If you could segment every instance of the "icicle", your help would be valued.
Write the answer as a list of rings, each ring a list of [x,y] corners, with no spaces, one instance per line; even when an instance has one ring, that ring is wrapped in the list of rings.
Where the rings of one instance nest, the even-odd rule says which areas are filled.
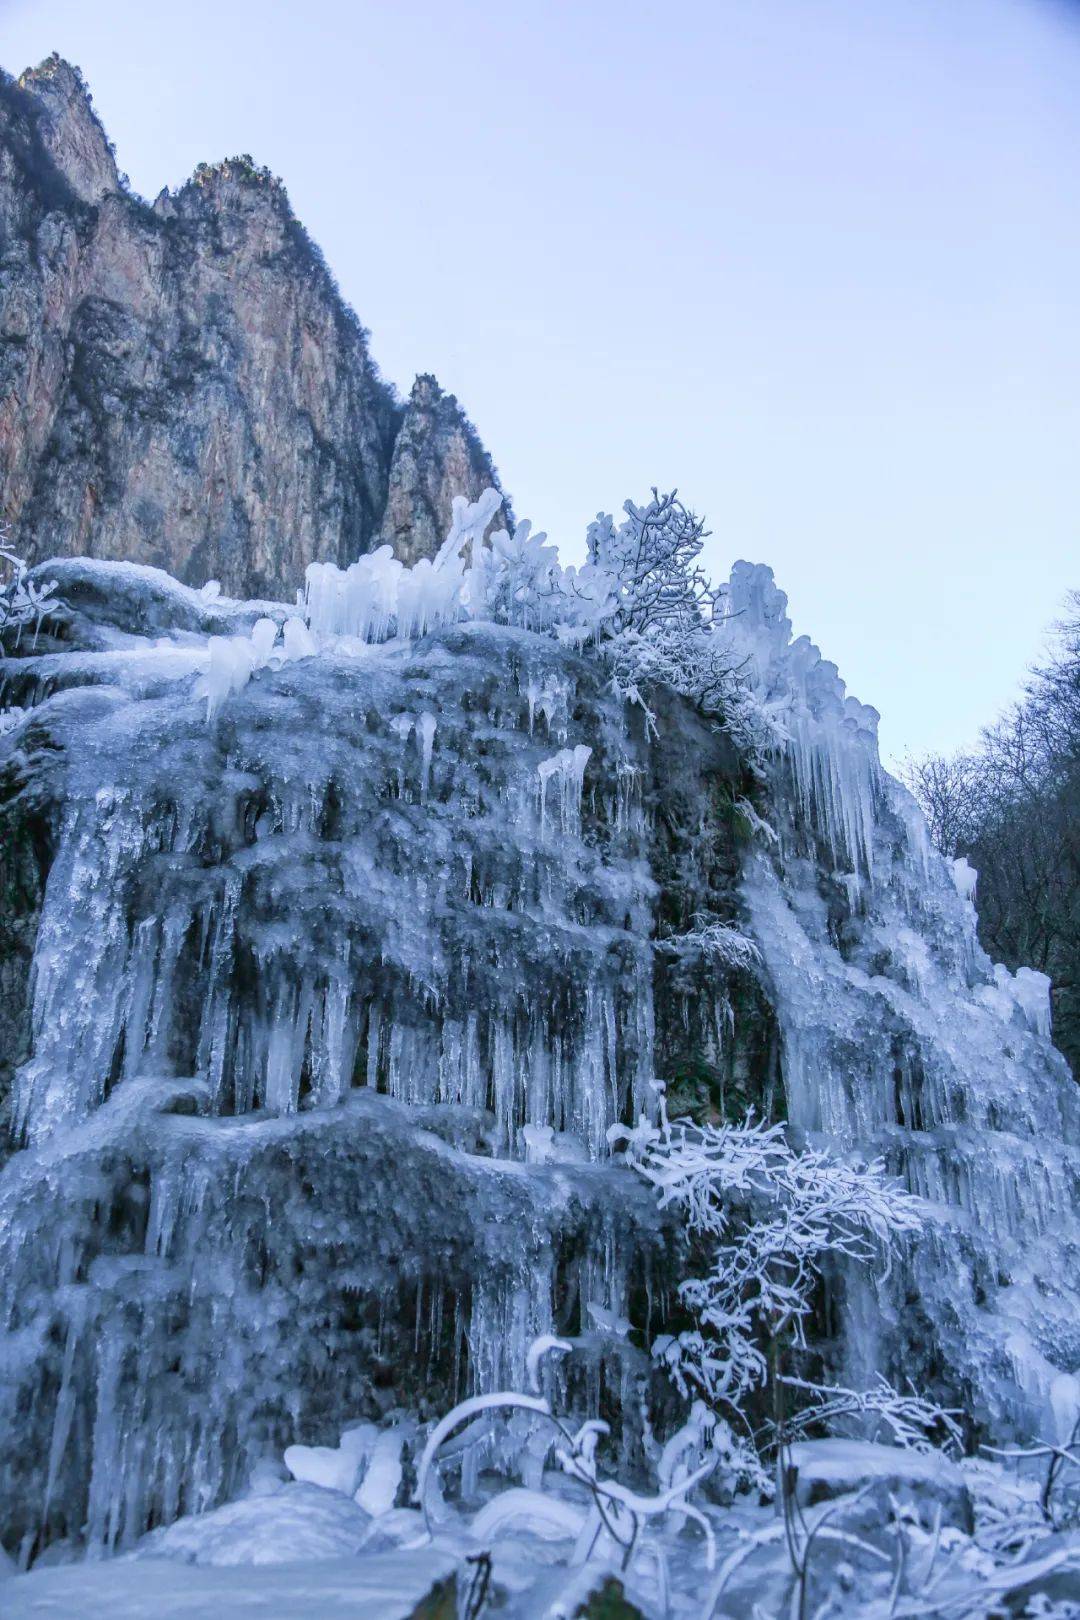
[[[503,497],[490,488],[473,505],[456,496],[451,530],[435,560],[422,559],[409,569],[403,565],[386,545],[361,557],[344,571],[329,563],[312,563],[306,571],[305,613],[314,642],[341,637],[374,644],[395,635],[412,638],[461,618],[466,610],[466,574],[463,550],[471,547],[475,560],[482,535]]]
[[[421,781],[420,792],[421,802],[425,801],[427,796],[436,727],[436,717],[428,711],[423,711],[417,719],[417,732],[421,748]]]
[[[562,750],[538,764],[540,823],[542,836],[546,833],[547,789],[549,781],[556,780],[559,790],[559,825],[562,832],[575,837],[580,831],[580,813],[585,769],[592,753],[590,746],[580,745]]]

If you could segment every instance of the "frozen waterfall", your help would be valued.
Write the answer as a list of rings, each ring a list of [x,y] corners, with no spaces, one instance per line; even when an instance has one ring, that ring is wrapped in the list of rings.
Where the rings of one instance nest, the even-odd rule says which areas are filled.
[[[607,1157],[607,1130],[650,1109],[652,1078],[704,1065],[724,1095],[767,1110],[783,1098],[793,1130],[863,1153],[879,1152],[932,1207],[931,1227],[880,1286],[837,1276],[838,1355],[851,1379],[898,1368],[965,1402],[989,1433],[1031,1433],[1068,1420],[1080,1361],[1080,1305],[1073,1290],[1078,1118],[1073,1082],[1047,1039],[1046,982],[992,968],[974,939],[973,880],[932,853],[918,808],[878,764],[875,721],[805,638],[795,641],[769,570],[737,564],[719,628],[746,678],[764,752],[755,774],[719,724],[671,696],[649,718],[612,694],[602,661],[540,634],[460,617],[448,582],[405,573],[378,556],[308,580],[313,635],[282,605],[229,603],[131,566],[68,561],[55,570],[74,612],[66,641],[0,662],[0,787],[12,834],[2,853],[27,950],[6,969],[2,1010],[21,1052],[10,1092],[10,1148],[0,1176],[0,1536],[27,1560],[49,1541],[106,1551],[237,1492],[261,1459],[406,1406],[428,1417],[460,1394],[522,1381],[529,1339],[549,1331],[571,1340],[563,1394],[607,1418],[628,1462],[640,1455],[647,1345],[671,1300],[674,1234],[636,1178]]]

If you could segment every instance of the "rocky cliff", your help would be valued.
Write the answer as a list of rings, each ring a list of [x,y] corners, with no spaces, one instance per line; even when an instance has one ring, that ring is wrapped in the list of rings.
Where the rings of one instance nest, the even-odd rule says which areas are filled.
[[[214,576],[231,594],[291,597],[311,560],[345,562],[387,540],[410,560],[431,550],[449,526],[452,495],[476,496],[497,475],[458,402],[428,376],[419,378],[404,408],[371,359],[367,334],[341,298],[320,254],[294,215],[282,183],[244,157],[200,167],[186,186],[147,205],[127,189],[78,71],[56,57],[0,88],[0,512],[26,556],[86,555],[153,563],[194,585]]]

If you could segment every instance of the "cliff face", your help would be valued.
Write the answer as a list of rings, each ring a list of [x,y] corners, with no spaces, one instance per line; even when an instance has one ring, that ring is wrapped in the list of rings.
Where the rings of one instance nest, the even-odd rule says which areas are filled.
[[[458,405],[429,378],[420,379],[405,410],[375,369],[363,331],[292,212],[282,184],[244,158],[201,169],[180,191],[148,206],[123,190],[107,140],[77,71],[55,58],[0,90],[0,504],[18,547],[30,558],[79,554],[154,563],[195,585],[215,576],[230,594],[291,597],[311,560],[346,562],[385,539],[411,559],[431,550],[448,528],[452,495],[476,496],[495,472]]]

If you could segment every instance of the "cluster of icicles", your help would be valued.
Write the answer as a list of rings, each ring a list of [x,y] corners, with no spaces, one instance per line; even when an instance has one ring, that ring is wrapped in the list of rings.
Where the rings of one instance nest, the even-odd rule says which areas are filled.
[[[475,550],[502,499],[495,489],[487,489],[475,504],[456,497],[452,529],[434,561],[425,557],[409,568],[393,556],[390,546],[382,546],[342,570],[330,563],[314,563],[307,569],[306,590],[280,630],[276,619],[261,617],[248,635],[212,636],[208,640],[206,664],[195,690],[206,701],[208,721],[214,717],[228,697],[243,689],[257,671],[310,657],[327,641],[345,639],[371,644],[396,636],[409,640],[466,616],[469,579],[462,550],[467,546]],[[203,599],[214,600],[220,589],[214,580],[203,589]]]
[[[764,735],[769,737],[790,778],[797,827],[814,830],[826,850],[854,908],[875,881],[875,833],[886,806],[903,820],[905,844],[921,884],[930,884],[931,849],[925,820],[913,801],[883,772],[878,755],[878,711],[849,696],[836,668],[806,636],[792,639],[786,594],[777,587],[769,567],[739,561],[733,567],[725,601],[724,632],[738,665],[755,694]],[[1046,975],[1022,966],[1013,974],[999,963],[993,969],[993,983],[978,985],[975,997],[1008,1024],[1018,1015],[1021,1024],[1046,1040],[1050,1038],[1050,981]],[[970,943],[975,944],[977,873],[963,857],[949,865],[953,885],[967,909],[966,926]]]
[[[615,609],[620,581],[607,569],[591,560],[579,568],[561,565],[557,548],[526,521],[483,537],[503,501],[498,491],[488,487],[474,504],[455,497],[451,529],[436,556],[406,567],[387,545],[360,557],[344,571],[329,563],[314,563],[307,568],[304,610],[311,630],[320,642],[340,640],[376,643],[394,637],[409,639],[466,619],[493,620],[525,629],[552,633],[559,639],[578,646],[596,634]]]
[[[393,635],[409,639],[465,617],[469,598],[465,551],[475,552],[503,499],[496,490],[488,487],[474,504],[455,497],[451,530],[434,559],[422,558],[410,567],[397,560],[388,544],[362,556],[344,570],[331,563],[312,563],[306,573],[305,614],[316,638],[350,638],[366,643],[380,642]]]
[[[249,636],[214,636],[209,639],[206,667],[196,686],[196,695],[207,700],[207,719],[212,719],[228,696],[243,689],[256,671],[265,668],[280,668],[283,664],[313,656],[317,649],[305,623],[298,615],[286,620],[279,639],[279,629],[275,620],[264,616],[256,622]]]

